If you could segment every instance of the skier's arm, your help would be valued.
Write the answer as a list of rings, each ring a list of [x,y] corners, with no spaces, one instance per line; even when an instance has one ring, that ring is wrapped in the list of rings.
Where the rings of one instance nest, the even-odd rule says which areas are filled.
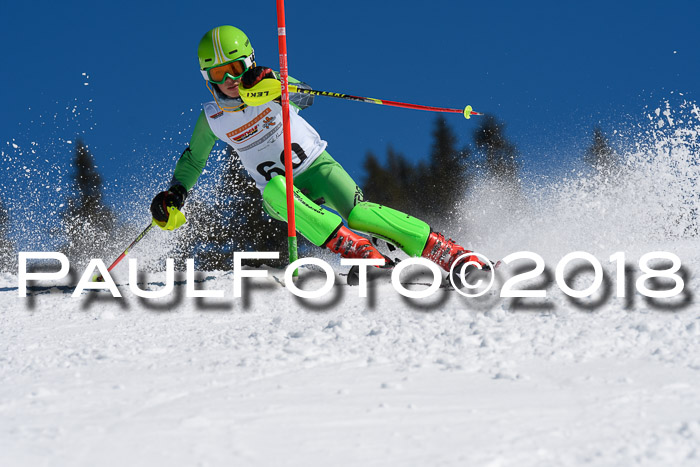
[[[313,104],[314,100],[314,96],[313,95],[298,93],[290,93],[289,96],[290,103],[295,109],[298,113],[299,111],[309,107]],[[309,85],[290,76],[288,77],[289,83],[296,85],[298,88],[307,89],[312,89]],[[279,72],[275,72],[277,79],[281,79],[280,78]]]
[[[202,173],[212,149],[217,140],[217,136],[211,131],[204,112],[202,110],[196,123],[190,142],[189,147],[183,152],[176,165],[174,175],[171,184],[174,185],[178,184],[183,186],[189,191],[196,183]]]
[[[179,211],[182,207],[187,197],[188,192],[195,184],[202,172],[212,149],[217,139],[211,130],[207,122],[205,113],[202,111],[197,121],[189,146],[183,153],[177,162],[170,188],[157,194],[152,201],[150,208],[154,220],[159,227],[165,230],[174,230],[185,224],[185,218]],[[171,216],[172,212],[176,215]]]

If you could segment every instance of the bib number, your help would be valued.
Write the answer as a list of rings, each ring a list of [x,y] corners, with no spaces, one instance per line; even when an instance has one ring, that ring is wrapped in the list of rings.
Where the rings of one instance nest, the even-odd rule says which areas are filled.
[[[270,181],[275,175],[285,175],[284,169],[278,166],[277,162],[269,161],[264,161],[256,167],[258,173],[264,177],[266,181]],[[297,143],[292,143],[292,149],[293,153],[292,160],[292,167],[295,169],[302,165],[304,161],[308,158],[301,146]],[[279,158],[283,168],[284,167],[284,151],[282,151]]]

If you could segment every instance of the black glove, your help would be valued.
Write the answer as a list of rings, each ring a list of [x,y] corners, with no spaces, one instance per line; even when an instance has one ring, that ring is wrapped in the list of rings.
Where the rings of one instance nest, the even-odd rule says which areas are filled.
[[[246,71],[243,75],[241,79],[241,86],[246,89],[251,88],[262,80],[268,78],[275,78],[274,71],[268,67],[257,66]]]
[[[160,222],[167,222],[169,217],[168,207],[174,206],[178,209],[181,209],[187,196],[187,191],[185,187],[181,185],[174,185],[166,191],[161,192],[156,195],[153,200],[150,207],[151,212],[154,219]]]

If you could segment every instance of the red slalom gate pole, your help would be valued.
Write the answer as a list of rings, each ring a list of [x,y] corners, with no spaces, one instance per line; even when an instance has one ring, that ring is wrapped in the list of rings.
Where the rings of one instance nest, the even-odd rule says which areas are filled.
[[[277,0],[278,45],[279,49],[281,87],[282,92],[281,97],[283,123],[284,141],[284,158],[286,186],[287,206],[288,242],[289,260],[290,264],[298,259],[295,220],[294,199],[293,170],[290,125],[287,51],[284,0]],[[298,271],[294,270],[294,275],[298,276]]]

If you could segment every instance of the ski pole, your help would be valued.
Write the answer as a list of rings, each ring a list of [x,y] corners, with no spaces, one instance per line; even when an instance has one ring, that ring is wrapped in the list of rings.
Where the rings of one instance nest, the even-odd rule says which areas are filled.
[[[128,253],[131,249],[133,247],[146,235],[155,224],[152,221],[122,253],[107,269],[108,272],[112,270]],[[103,282],[104,280],[101,274],[97,274],[92,277],[92,282]]]
[[[337,92],[325,91],[302,88],[292,84],[288,84],[288,93],[294,93],[307,94],[317,96],[324,96],[369,103],[405,108],[437,112],[458,113],[462,114],[466,119],[470,119],[472,115],[483,115],[482,113],[474,111],[471,105],[467,105],[464,109],[460,109],[446,108],[405,103],[388,100],[356,96]],[[281,96],[281,88],[279,80],[266,79],[257,84],[254,89],[247,89],[239,88],[240,95],[246,104],[254,106],[266,103]]]
[[[388,100],[365,97],[355,96],[341,93],[301,88],[290,84],[289,87],[289,92],[295,93],[308,94],[316,96],[326,96],[355,101],[405,108],[438,112],[457,113],[462,113],[467,120],[473,115],[484,115],[473,110],[471,105],[467,105],[464,109],[459,109],[445,108],[405,103]]]

